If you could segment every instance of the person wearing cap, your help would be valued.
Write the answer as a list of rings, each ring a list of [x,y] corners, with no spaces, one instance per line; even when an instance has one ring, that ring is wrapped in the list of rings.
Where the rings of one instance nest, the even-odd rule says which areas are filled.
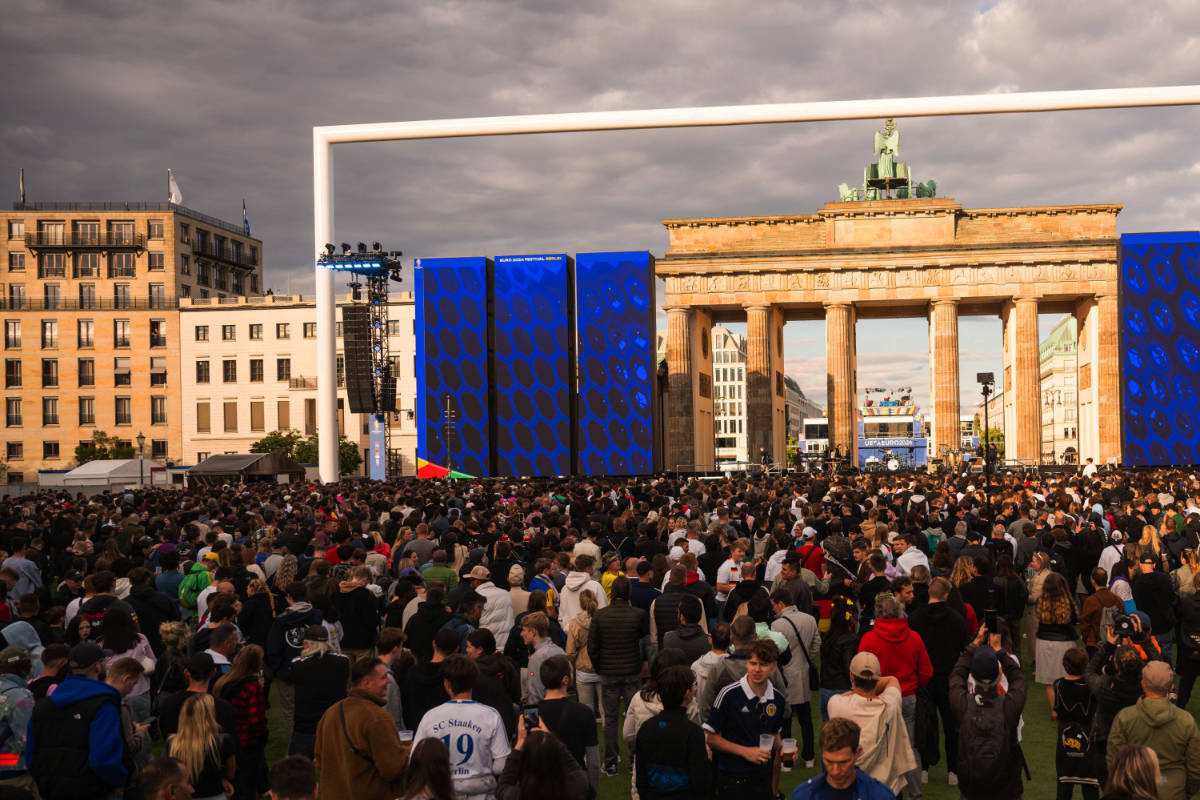
[[[478,626],[492,631],[499,649],[503,650],[514,625],[513,607],[509,593],[492,582],[490,570],[482,565],[475,565],[467,575],[471,588],[485,599],[485,606]]]
[[[902,709],[911,745],[915,737],[917,690],[927,685],[933,676],[933,668],[924,644],[919,635],[911,629],[898,599],[889,593],[877,595],[874,604],[875,626],[863,635],[859,645],[859,652],[873,652],[882,665],[883,674],[898,677],[902,696]],[[908,797],[917,800],[922,797],[919,753],[915,753],[918,766],[908,773]]]
[[[871,652],[859,652],[850,662],[851,690],[831,697],[828,702],[829,719],[842,718],[854,722],[860,729],[860,752],[856,763],[859,768],[895,792],[899,792],[905,784],[907,774],[916,768],[916,761],[906,729],[903,715],[900,682],[893,676],[884,676],[878,658]]]
[[[32,663],[30,652],[23,648],[10,646],[0,651],[0,723],[9,733],[0,740],[0,786],[14,787],[34,791],[34,782],[28,771],[27,759],[25,755],[26,739],[35,701],[34,697],[27,685]]]
[[[1169,697],[1174,681],[1174,675],[1168,663],[1161,661],[1152,661],[1143,666],[1141,678],[1143,696],[1133,705],[1122,710],[1116,715],[1109,733],[1107,748],[1107,766],[1111,771],[1117,753],[1127,744],[1142,744],[1154,750],[1158,756],[1162,778],[1157,790],[1159,800],[1185,800],[1200,791],[1200,737],[1194,717],[1185,710],[1177,707]]]
[[[334,651],[327,628],[322,625],[312,625],[304,632],[301,656],[291,665],[291,678],[296,698],[294,726],[288,749],[288,755],[300,754],[312,758],[318,723],[326,709],[346,696],[346,689],[350,675],[351,660],[344,654]]]
[[[121,692],[103,681],[106,652],[97,644],[86,640],[72,648],[68,657],[72,674],[61,683],[52,695],[36,702],[28,725],[25,744],[26,762],[35,781],[42,800],[71,800],[119,792],[128,783],[131,760],[121,729]]]
[[[1027,694],[1027,684],[1020,666],[1003,647],[1000,633],[988,633],[986,625],[981,625],[974,641],[967,646],[952,670],[950,681],[950,700],[953,714],[958,724],[958,764],[965,766],[958,775],[959,790],[964,800],[1005,800],[1023,795],[1022,771],[1025,761],[1018,739],[1018,727]],[[973,760],[979,752],[978,745],[985,737],[1006,737],[1007,761],[990,768]],[[982,749],[1003,752],[1004,747],[994,743]],[[986,727],[980,726],[981,721],[994,723]],[[1001,693],[1001,675],[1006,685]]]
[[[458,576],[454,569],[449,566],[447,562],[448,557],[446,550],[438,548],[431,553],[432,563],[419,572],[425,582],[436,580],[444,582],[448,591],[454,589],[458,583]]]
[[[1134,602],[1138,610],[1146,613],[1150,619],[1151,631],[1163,654],[1164,659],[1169,663],[1173,660],[1175,617],[1174,607],[1177,597],[1171,585],[1170,577],[1158,569],[1158,559],[1144,550],[1140,560],[1139,573],[1133,576],[1131,586]]]

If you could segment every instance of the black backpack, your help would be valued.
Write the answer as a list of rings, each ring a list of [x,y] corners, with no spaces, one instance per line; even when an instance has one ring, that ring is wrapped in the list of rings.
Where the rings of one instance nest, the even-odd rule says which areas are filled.
[[[1014,744],[1014,732],[1009,729],[1004,713],[1002,694],[986,698],[973,692],[968,698],[967,708],[958,730],[958,764],[970,766],[958,773],[960,784],[967,787],[994,792],[997,787],[1005,786],[1011,778]]]

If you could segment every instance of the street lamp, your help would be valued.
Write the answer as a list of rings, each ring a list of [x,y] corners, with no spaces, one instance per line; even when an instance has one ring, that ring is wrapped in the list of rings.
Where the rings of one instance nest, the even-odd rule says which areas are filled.
[[[139,451],[139,485],[144,487],[144,460],[143,458],[145,441],[146,437],[140,431],[136,438]]]
[[[986,492],[990,493],[991,457],[989,407],[989,398],[993,391],[994,374],[990,372],[977,373],[977,381],[980,385],[984,409],[984,435],[983,440],[984,468]]]

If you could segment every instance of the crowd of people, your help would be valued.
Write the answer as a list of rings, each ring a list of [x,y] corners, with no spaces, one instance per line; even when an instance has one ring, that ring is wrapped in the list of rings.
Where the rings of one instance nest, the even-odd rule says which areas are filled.
[[[1186,709],[1200,664],[1200,474],[1183,471],[1094,472],[1089,474],[968,476],[881,474],[550,480],[241,485],[178,490],[132,489],[88,497],[56,491],[0,501],[0,797],[208,799],[445,800],[593,800],[609,781],[620,797],[764,800],[781,795],[781,774],[806,769],[792,800],[922,798],[932,766],[945,762],[945,779],[967,800],[1043,796],[1096,798],[1182,800],[1200,791],[1200,732]],[[1056,732],[1055,774],[1031,775],[1022,747],[1029,682],[1042,685]]]

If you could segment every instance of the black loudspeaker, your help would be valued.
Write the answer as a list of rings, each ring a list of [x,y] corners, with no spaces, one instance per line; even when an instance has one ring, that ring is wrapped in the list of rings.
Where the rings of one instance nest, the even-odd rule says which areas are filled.
[[[384,370],[380,383],[380,404],[379,413],[391,413],[396,411],[396,381],[391,371],[391,367],[387,366]]]
[[[347,305],[342,307],[343,335],[343,342],[345,357],[345,374],[350,413],[375,413],[374,386],[371,373],[371,345],[369,308],[364,305]]]

